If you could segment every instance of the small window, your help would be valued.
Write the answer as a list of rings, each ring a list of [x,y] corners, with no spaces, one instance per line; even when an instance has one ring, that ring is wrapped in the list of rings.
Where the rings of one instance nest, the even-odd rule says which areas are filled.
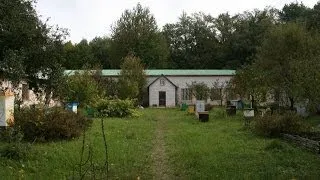
[[[160,85],[163,86],[165,85],[165,80],[164,79],[160,79]]]
[[[191,93],[190,89],[186,89],[188,88],[184,89],[181,89],[181,94],[182,100],[185,100],[183,101],[187,100],[191,100],[192,98],[191,97]]]

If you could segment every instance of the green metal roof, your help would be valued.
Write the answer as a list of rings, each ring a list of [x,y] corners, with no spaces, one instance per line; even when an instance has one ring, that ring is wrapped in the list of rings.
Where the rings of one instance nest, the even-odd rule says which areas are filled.
[[[235,74],[235,70],[213,70],[209,69],[205,70],[205,69],[200,70],[182,69],[147,69],[149,70],[145,70],[147,75],[150,76],[158,76],[162,75],[169,76],[231,76]],[[120,69],[111,69],[105,70],[107,69],[103,70],[102,71],[102,75],[105,76],[118,76],[120,73]],[[81,72],[81,70],[66,70],[64,74],[73,75],[75,71]]]

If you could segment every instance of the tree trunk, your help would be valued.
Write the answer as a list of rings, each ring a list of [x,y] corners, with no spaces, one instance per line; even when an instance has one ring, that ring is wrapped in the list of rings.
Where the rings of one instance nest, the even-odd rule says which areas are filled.
[[[49,106],[51,99],[51,91],[46,91],[45,96],[45,106],[48,107],[49,107]]]
[[[290,103],[290,110],[292,110],[293,112],[294,108],[294,99],[291,97],[289,97]]]

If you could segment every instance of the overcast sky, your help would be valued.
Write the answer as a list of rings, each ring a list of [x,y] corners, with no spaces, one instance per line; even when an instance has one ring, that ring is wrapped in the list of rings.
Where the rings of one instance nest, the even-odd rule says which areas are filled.
[[[155,17],[160,28],[167,23],[175,23],[183,11],[188,13],[199,12],[199,11],[209,13],[215,17],[221,13],[229,12],[231,14],[240,13],[247,10],[262,9],[267,6],[275,7],[279,9],[291,2],[295,2],[295,0],[38,0],[36,9],[43,19],[50,17],[50,24],[57,24],[61,27],[69,29],[70,35],[69,39],[74,42],[78,42],[84,38],[90,40],[97,36],[110,35],[110,25],[114,23],[121,15],[125,9],[132,9],[139,2],[144,6],[150,7],[151,12]],[[316,4],[318,0],[301,0],[307,6],[312,7]]]

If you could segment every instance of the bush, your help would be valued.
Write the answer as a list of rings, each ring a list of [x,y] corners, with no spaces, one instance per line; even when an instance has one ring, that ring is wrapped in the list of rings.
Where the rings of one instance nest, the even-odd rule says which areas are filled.
[[[282,115],[276,114],[271,115],[267,114],[262,117],[257,117],[255,118],[255,122],[254,129],[257,134],[270,137],[279,136],[281,133],[298,134],[302,132],[308,131],[309,127],[306,126],[303,122],[301,117],[294,113],[290,112]]]
[[[90,71],[85,70],[83,71],[76,71],[74,74],[67,77],[66,78],[65,84],[61,85],[61,90],[59,90],[59,96],[63,102],[78,102],[80,107],[85,107],[86,105],[90,105],[100,96],[104,96],[103,92],[99,92],[99,86],[94,78],[94,74]]]
[[[16,160],[26,159],[26,157],[30,154],[31,148],[31,144],[27,143],[22,143],[23,136],[21,132],[17,129],[13,127],[11,127],[4,129],[0,129],[0,139],[2,146],[0,146],[0,157],[4,157],[9,159]]]
[[[130,116],[138,116],[138,112],[134,107],[134,101],[132,100],[127,99],[125,100],[116,99],[112,100],[107,99],[103,99],[99,101],[98,101],[95,108],[96,108],[98,118],[99,117],[121,117],[119,118]]]
[[[10,143],[6,144],[0,148],[0,157],[4,157],[9,159],[16,160],[26,159],[30,153],[31,148],[31,144],[27,143],[15,142],[14,143]]]
[[[52,108],[48,109],[40,108],[25,108],[15,112],[15,127],[19,128],[23,134],[25,140],[33,141],[34,139],[40,140],[49,140],[68,139],[80,136],[83,131],[90,126],[92,121],[88,119],[82,114],[76,114],[70,111],[59,108]]]
[[[226,112],[224,108],[216,108],[213,110],[213,114],[212,115],[214,119],[223,119],[227,117],[227,116]]]
[[[208,103],[208,104],[205,105],[205,111],[211,111],[214,107],[214,105],[212,105]]]

